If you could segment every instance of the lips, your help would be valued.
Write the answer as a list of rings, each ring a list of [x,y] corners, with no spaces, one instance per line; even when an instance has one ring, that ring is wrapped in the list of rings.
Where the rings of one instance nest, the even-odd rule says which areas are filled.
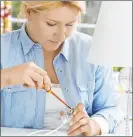
[[[49,40],[51,43],[57,44],[61,43],[59,41],[55,41]]]
[[[60,42],[54,41],[49,40],[51,41],[50,42],[54,43],[58,43]]]

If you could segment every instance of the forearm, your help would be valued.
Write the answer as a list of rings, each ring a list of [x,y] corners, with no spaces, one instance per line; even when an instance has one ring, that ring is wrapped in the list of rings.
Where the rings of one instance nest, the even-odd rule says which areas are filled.
[[[89,123],[88,130],[82,134],[85,136],[94,136],[101,135],[101,129],[99,125],[95,120],[91,119],[90,118]]]
[[[120,114],[122,114],[120,110],[116,107],[112,107],[108,108],[101,110],[93,115],[91,116],[94,117],[102,117],[107,120],[108,124],[109,124],[109,133],[113,133],[118,122],[119,123],[122,119],[122,115]]]
[[[114,79],[113,74],[113,73],[112,69],[109,69],[102,67],[99,66],[99,67],[96,73],[96,83],[93,100],[93,104],[92,117],[103,117],[108,122],[109,126],[109,133],[113,133],[116,127],[116,125],[121,119],[121,113],[117,106],[118,100],[120,96],[120,93],[117,91],[116,91],[114,87],[116,83],[116,79]]]
[[[95,120],[91,119],[91,120],[93,124],[91,125],[93,125],[92,130],[92,134],[90,135],[94,136],[101,135],[101,127],[100,126]]]
[[[93,120],[99,125],[100,129],[100,135],[108,134],[109,132],[109,124],[107,120],[101,116],[96,116],[98,117],[91,117],[92,121]]]
[[[2,69],[1,72],[1,89],[6,86],[10,85],[9,72],[11,71],[8,69]]]

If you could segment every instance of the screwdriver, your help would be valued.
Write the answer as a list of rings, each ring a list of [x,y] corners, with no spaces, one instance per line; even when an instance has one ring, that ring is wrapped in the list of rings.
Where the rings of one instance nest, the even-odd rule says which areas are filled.
[[[50,93],[54,96],[61,102],[70,109],[73,109],[67,104],[59,97],[50,89],[50,90],[45,92]],[[42,88],[45,89],[45,86],[43,84]]]

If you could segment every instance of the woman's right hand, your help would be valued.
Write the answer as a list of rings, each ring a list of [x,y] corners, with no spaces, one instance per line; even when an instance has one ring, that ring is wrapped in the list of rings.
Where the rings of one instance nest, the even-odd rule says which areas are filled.
[[[50,90],[51,86],[51,82],[49,77],[48,76],[47,72],[38,66],[34,63],[32,62],[28,62],[30,63],[27,63],[20,65],[10,68],[9,67],[8,76],[8,85],[17,85],[22,84],[27,87],[33,87],[39,89],[37,90],[42,89],[42,86],[45,85],[45,90]]]

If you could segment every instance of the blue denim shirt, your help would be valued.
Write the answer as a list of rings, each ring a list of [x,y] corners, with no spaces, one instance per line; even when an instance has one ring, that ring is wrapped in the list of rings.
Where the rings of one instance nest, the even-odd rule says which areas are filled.
[[[65,41],[61,52],[57,55],[53,61],[53,64],[63,93],[66,101],[70,106],[74,107],[80,102],[84,103],[88,115],[93,117],[97,116],[105,118],[109,124],[110,132],[113,132],[115,125],[116,121],[118,121],[119,114],[116,107],[116,101],[118,97],[117,91],[114,90],[114,86],[112,78],[112,69],[106,68],[97,65],[89,64],[87,61],[88,52],[91,44],[91,37],[85,34],[77,32],[73,32]],[[17,86],[10,86],[4,87],[1,91],[1,126],[13,127],[26,128],[43,128],[45,108],[45,97],[46,93],[44,89],[38,92],[33,88],[26,89],[21,85]],[[7,68],[28,62],[33,61],[39,66],[44,69],[45,68],[43,52],[41,46],[38,44],[33,42],[27,35],[25,31],[25,25],[23,25],[21,29],[14,31],[1,35],[1,69]]]

